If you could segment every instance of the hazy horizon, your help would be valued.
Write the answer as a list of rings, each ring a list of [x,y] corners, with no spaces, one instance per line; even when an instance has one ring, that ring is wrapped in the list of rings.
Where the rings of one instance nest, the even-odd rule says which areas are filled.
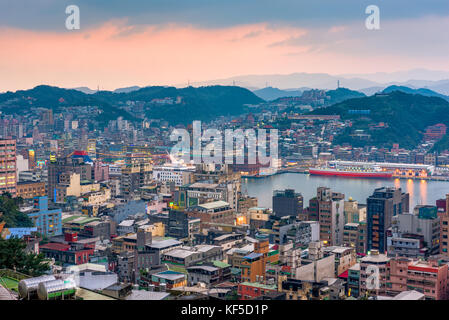
[[[296,72],[281,74],[264,74],[236,75],[228,78],[218,79],[210,79],[182,84],[178,83],[160,84],[154,84],[150,83],[142,85],[139,85],[132,83],[119,87],[105,88],[101,84],[95,87],[90,87],[84,84],[80,84],[72,87],[65,87],[57,83],[39,83],[30,87],[22,88],[18,88],[11,90],[5,90],[0,92],[13,91],[28,90],[40,85],[44,85],[58,87],[68,89],[88,89],[94,91],[100,90],[111,91],[136,87],[142,88],[152,86],[170,86],[180,88],[184,88],[189,85],[194,87],[210,85],[215,85],[215,82],[223,82],[218,85],[230,85],[243,86],[237,82],[232,84],[233,79],[252,77],[278,76],[282,77],[301,74],[314,75],[327,75],[343,79],[362,79],[377,82],[381,86],[391,85],[393,83],[397,83],[401,84],[408,81],[415,80],[420,80],[434,82],[445,80],[449,80],[449,71],[420,69],[410,69],[391,72],[379,72],[368,74],[341,74],[319,73],[310,73]],[[405,78],[407,80],[394,78],[394,74],[399,73],[406,73],[412,71],[421,71],[431,73],[447,73],[447,75],[438,77],[434,76],[426,76]],[[392,76],[388,81],[376,81],[375,76],[379,74],[383,76]],[[288,89],[297,89],[301,86],[293,87],[280,87],[267,83],[269,87],[277,88],[285,90]],[[251,87],[250,89],[261,89],[268,86]]]

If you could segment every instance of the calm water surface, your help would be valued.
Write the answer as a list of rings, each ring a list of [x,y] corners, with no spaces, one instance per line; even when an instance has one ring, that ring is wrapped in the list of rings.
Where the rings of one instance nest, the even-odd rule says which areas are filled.
[[[257,197],[259,206],[272,208],[272,196],[273,190],[291,188],[303,194],[305,206],[308,206],[308,200],[316,195],[316,189],[321,186],[326,187],[330,187],[333,191],[344,193],[346,200],[350,197],[362,203],[366,203],[367,197],[371,195],[375,188],[386,186],[402,187],[402,191],[410,194],[410,207],[412,208],[418,204],[429,204],[434,205],[437,199],[445,198],[446,193],[449,193],[449,182],[417,180],[393,179],[371,179],[349,178],[342,178],[318,176],[311,176],[307,174],[293,173],[287,173],[259,179],[243,179],[242,190],[251,196]]]

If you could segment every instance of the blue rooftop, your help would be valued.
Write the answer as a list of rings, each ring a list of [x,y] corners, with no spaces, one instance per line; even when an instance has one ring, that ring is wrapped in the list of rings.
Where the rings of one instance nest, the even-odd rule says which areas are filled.
[[[254,252],[244,257],[244,259],[251,260],[257,259],[258,258],[264,255],[260,253],[254,253]]]
[[[27,235],[31,235],[32,232],[36,232],[37,231],[37,227],[31,227],[27,228],[8,228],[9,233],[7,233],[5,238],[8,239],[13,237],[18,238],[23,238],[23,236]]]

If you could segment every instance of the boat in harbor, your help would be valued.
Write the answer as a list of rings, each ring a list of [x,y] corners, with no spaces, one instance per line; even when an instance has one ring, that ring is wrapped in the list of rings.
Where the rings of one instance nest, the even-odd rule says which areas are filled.
[[[378,166],[374,166],[370,165],[350,167],[346,166],[339,166],[335,163],[330,163],[325,167],[318,167],[309,169],[309,174],[313,175],[334,176],[346,177],[357,178],[372,178],[389,179],[393,177],[394,172],[385,170]]]

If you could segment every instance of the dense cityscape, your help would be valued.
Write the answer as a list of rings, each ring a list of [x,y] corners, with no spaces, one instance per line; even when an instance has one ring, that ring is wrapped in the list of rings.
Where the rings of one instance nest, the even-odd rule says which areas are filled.
[[[1,114],[1,163],[2,245],[5,249],[16,246],[39,262],[29,265],[7,258],[2,260],[1,283],[10,299],[241,299],[333,300],[352,299],[447,299],[449,194],[438,194],[436,202],[411,205],[408,192],[388,185],[374,189],[366,199],[354,199],[344,190],[333,190],[324,184],[316,189],[313,197],[305,200],[300,190],[286,188],[262,195],[272,199],[270,206],[260,207],[258,198],[246,193],[252,182],[288,174],[318,176],[332,176],[336,179],[377,179],[383,183],[401,179],[445,183],[449,176],[447,152],[432,151],[433,146],[447,134],[444,123],[428,126],[414,149],[404,149],[394,143],[391,148],[355,147],[348,143],[340,145],[333,143],[334,137],[353,122],[333,115],[312,115],[283,110],[279,102],[262,102],[240,116],[221,117],[210,122],[203,122],[203,127],[242,129],[279,129],[279,159],[275,167],[252,164],[185,163],[174,158],[169,151],[174,144],[169,138],[174,126],[162,120],[145,118],[130,122],[121,116],[102,125],[95,118],[100,109],[94,106],[77,106],[58,113],[58,108],[30,107],[26,113]],[[119,109],[129,110],[129,106],[150,107],[155,104],[170,104],[183,100],[183,96],[167,97],[147,102],[129,101]],[[379,286],[371,289],[367,280],[371,275],[370,265],[379,267]],[[294,109],[321,110],[299,102]],[[183,127],[191,132],[191,124]],[[370,176],[376,172],[383,176]]]
[[[0,180],[0,298],[15,306],[86,301],[154,301],[150,313],[164,304],[165,318],[192,316],[268,316],[303,305],[342,303],[374,304],[384,301],[449,300],[449,74],[447,34],[449,6],[442,0],[429,4],[406,2],[358,5],[346,0],[346,7],[329,0],[261,2],[256,5],[250,1],[128,1],[65,2],[16,0],[17,4],[0,2]]]

